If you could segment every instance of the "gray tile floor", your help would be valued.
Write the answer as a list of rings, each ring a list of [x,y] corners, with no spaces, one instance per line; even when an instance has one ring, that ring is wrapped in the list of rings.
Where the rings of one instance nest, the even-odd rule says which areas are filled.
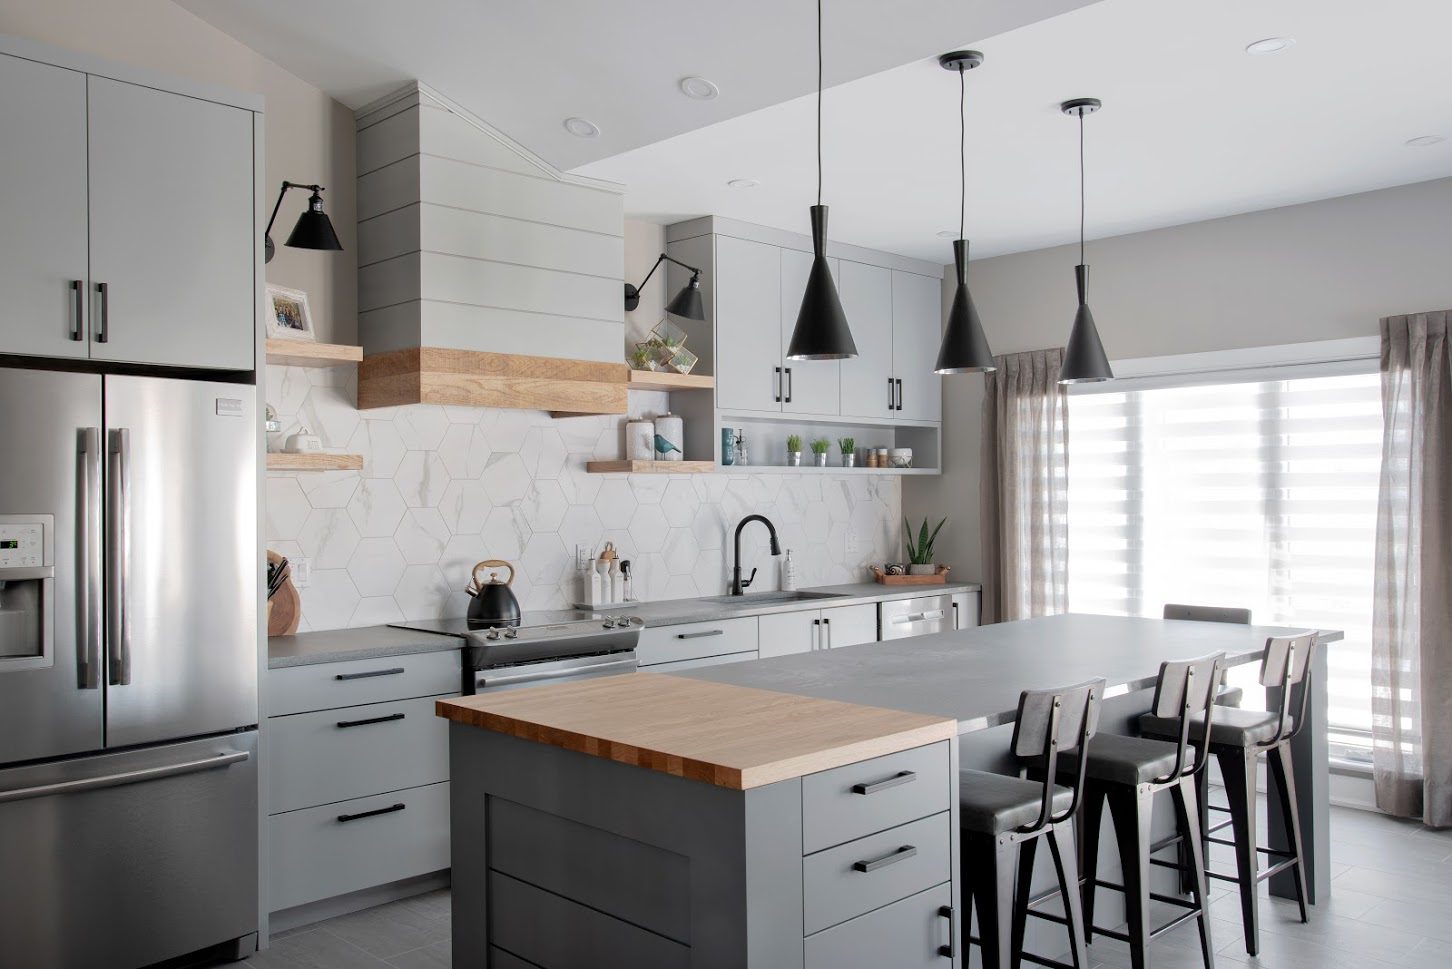
[[[1445,969],[1452,964],[1452,831],[1437,832],[1369,812],[1332,808],[1333,897],[1312,909],[1310,925],[1300,924],[1294,903],[1264,898],[1261,910],[1262,952],[1254,959],[1244,952],[1238,902],[1233,886],[1213,882],[1212,929],[1217,965],[1229,969]],[[232,967],[251,969],[445,969],[451,965],[449,892],[439,891],[304,927],[274,939],[270,949]],[[1153,944],[1150,965],[1155,969],[1197,969],[1202,965],[1194,926],[1186,925]],[[1130,966],[1127,948],[1113,940],[1099,939],[1090,949],[1091,965],[1111,969]],[[1211,867],[1234,870],[1227,857],[1215,856]]]

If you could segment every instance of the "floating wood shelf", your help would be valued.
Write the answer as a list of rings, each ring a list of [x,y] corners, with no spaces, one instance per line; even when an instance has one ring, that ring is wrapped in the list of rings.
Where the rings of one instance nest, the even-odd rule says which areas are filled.
[[[357,454],[314,453],[300,454],[269,452],[266,457],[267,469],[271,471],[318,471],[341,470],[363,470],[364,456]]]
[[[709,375],[684,374],[643,370],[631,370],[629,374],[628,389],[637,390],[669,391],[688,390],[706,390],[714,388],[714,377]]]
[[[358,364],[362,359],[363,354],[360,346],[317,343],[279,339],[267,339],[266,344],[266,359],[268,364],[285,366],[323,368]]]
[[[687,474],[710,473],[717,469],[714,461],[660,461],[638,460],[621,460],[617,461],[589,461],[586,465],[587,473],[600,474],[626,473]]]

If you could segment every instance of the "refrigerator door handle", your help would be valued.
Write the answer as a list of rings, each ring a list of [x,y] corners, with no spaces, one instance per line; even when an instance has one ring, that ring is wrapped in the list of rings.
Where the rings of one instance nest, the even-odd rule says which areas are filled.
[[[109,614],[107,624],[108,654],[108,683],[112,685],[129,685],[131,680],[130,620],[128,607],[126,577],[130,566],[130,438],[128,428],[111,429],[109,445],[110,472],[108,482],[107,602]]]
[[[0,803],[4,803],[65,794],[70,794],[222,768],[248,760],[251,752],[243,750],[196,760],[93,777],[16,789],[0,792]]]
[[[82,646],[78,660],[78,688],[85,690],[100,689],[101,645],[104,635],[102,606],[101,493],[101,473],[102,451],[100,429],[95,427],[81,428],[78,442],[81,459],[82,482],[79,491],[81,506],[77,530],[79,575],[78,590],[78,615]]]

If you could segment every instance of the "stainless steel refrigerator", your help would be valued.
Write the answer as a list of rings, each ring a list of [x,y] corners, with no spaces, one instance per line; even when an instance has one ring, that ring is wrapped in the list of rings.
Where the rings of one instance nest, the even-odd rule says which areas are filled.
[[[0,967],[128,969],[220,944],[250,952],[258,910],[256,392],[250,384],[0,367]]]

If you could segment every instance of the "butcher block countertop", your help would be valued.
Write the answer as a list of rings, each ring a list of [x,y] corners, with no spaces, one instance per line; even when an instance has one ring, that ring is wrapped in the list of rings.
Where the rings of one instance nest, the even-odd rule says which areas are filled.
[[[643,672],[436,701],[436,713],[451,721],[736,790],[749,789],[956,737],[958,723],[953,719],[653,673]]]

